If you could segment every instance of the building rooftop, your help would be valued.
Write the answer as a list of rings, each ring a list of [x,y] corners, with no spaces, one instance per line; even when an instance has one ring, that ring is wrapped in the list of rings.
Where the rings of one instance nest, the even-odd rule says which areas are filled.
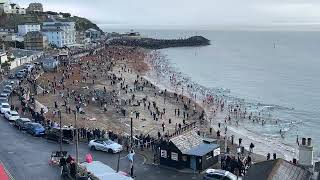
[[[204,143],[203,142],[202,138],[193,130],[191,130],[189,131],[184,132],[177,136],[171,138],[170,141],[184,154],[188,153],[191,149],[195,148]]]
[[[37,31],[30,31],[32,32],[28,32],[25,36],[26,38],[31,37],[40,37],[45,36],[41,33],[43,32]]]
[[[297,165],[282,159],[275,159],[277,160],[273,160],[265,161],[253,164],[249,169],[247,173],[243,179],[246,180],[256,180],[258,176],[260,180],[309,180],[311,177],[311,173],[307,170]]]
[[[60,32],[64,30],[61,29],[42,29],[42,32]]]
[[[27,25],[39,25],[40,27],[40,24],[31,22],[26,22],[26,23],[18,25],[18,26]]]
[[[69,24],[65,24],[60,22],[57,22],[53,24],[49,24],[43,25],[43,27],[47,27],[60,26],[71,26]]]
[[[89,29],[88,29],[84,32],[91,32],[89,31],[93,32],[97,32],[98,30],[91,28]]]
[[[29,50],[19,49],[14,49],[9,52],[12,53],[14,57],[19,58],[26,56],[30,56],[35,54],[39,52]]]
[[[191,149],[184,154],[196,156],[202,156],[212,151],[213,150],[218,148],[220,146],[217,144],[209,144],[203,143]]]

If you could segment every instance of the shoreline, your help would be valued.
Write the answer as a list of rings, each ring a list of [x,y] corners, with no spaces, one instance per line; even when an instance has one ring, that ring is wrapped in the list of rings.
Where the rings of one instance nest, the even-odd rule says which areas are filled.
[[[234,137],[234,141],[238,143],[238,138],[243,138],[242,145],[244,146],[245,150],[249,151],[249,146],[251,142],[255,144],[254,153],[259,156],[266,157],[267,153],[272,153],[270,154],[276,153],[277,157],[281,157],[289,161],[296,157],[296,151],[295,153],[296,148],[286,144],[280,143],[276,143],[266,138],[262,139],[256,138],[251,138],[257,136],[256,134],[247,130],[243,128],[239,129],[236,127],[229,125],[227,134],[229,141],[232,134]],[[215,134],[219,130],[221,133],[221,137],[225,137],[222,134],[223,128],[218,128],[218,123],[223,124],[227,112],[218,113],[213,116],[212,107],[215,105],[210,105],[204,104],[199,98],[195,101],[200,107],[204,109],[207,118],[206,120],[209,124],[209,119],[211,122],[211,126]],[[145,59],[145,62],[149,65],[149,70],[144,77],[146,79],[154,84],[160,89],[166,89],[171,92],[181,94],[181,90],[177,93],[177,87],[173,87],[172,85],[167,83],[164,79],[169,77],[162,77],[157,74],[162,72],[157,72],[155,72],[154,65],[147,61],[151,61]],[[183,93],[189,98],[194,99],[189,93]],[[167,72],[163,72],[164,76],[168,76]],[[176,72],[174,73],[183,74],[180,72]],[[190,77],[188,81],[192,81]],[[248,132],[242,132],[246,130]],[[250,137],[247,135],[250,134]]]

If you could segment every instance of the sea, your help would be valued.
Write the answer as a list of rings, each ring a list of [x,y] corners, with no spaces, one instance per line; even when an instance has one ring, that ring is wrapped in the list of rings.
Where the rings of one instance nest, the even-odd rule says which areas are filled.
[[[137,30],[143,36],[162,39],[183,38],[200,35],[210,40],[212,45],[199,47],[168,48],[160,50],[174,68],[200,85],[210,88],[227,90],[225,96],[239,100],[240,98],[249,112],[259,111],[267,120],[265,126],[260,124],[249,121],[241,121],[239,126],[229,128],[241,137],[245,137],[245,142],[254,141],[259,147],[257,153],[264,155],[275,152],[289,160],[297,155],[297,136],[300,142],[302,137],[312,138],[315,160],[319,160],[320,154],[320,47],[320,32],[314,31],[284,31],[270,30],[266,31],[260,30],[214,30],[210,31],[198,30]],[[125,32],[130,30],[114,30],[114,32]]]

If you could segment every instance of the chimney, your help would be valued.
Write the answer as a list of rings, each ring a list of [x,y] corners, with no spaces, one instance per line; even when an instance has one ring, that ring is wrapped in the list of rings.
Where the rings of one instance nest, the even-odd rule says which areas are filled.
[[[302,145],[305,146],[306,144],[306,138],[302,138]]]
[[[312,138],[307,138],[307,145],[310,146],[311,146],[311,144]]]
[[[307,168],[309,168],[313,166],[313,146],[311,144],[311,138],[302,138],[302,143],[299,147],[299,158],[298,162],[300,166],[301,165]]]

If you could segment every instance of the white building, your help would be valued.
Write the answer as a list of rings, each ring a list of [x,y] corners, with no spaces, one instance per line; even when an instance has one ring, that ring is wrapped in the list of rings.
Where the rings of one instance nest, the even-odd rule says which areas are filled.
[[[11,14],[26,14],[26,9],[24,8],[20,8],[20,6],[19,5],[14,3],[10,3],[9,0],[0,0],[0,10],[2,13]]]
[[[56,45],[57,47],[61,48],[66,46],[67,47],[73,46],[76,42],[76,37],[75,22],[61,22],[53,21],[51,22],[44,22],[42,28],[42,30],[48,38],[49,45],[50,44]]]
[[[8,61],[8,58],[6,52],[2,50],[0,50],[0,64],[4,63],[4,62]]]
[[[10,34],[6,35],[3,39],[5,40],[3,41],[11,42],[15,41],[22,42],[24,41],[24,37],[23,36],[19,36],[19,35],[12,33],[14,34]]]
[[[29,32],[31,32],[40,31],[41,29],[40,24],[26,24],[24,25],[18,25],[18,33],[20,36],[24,36],[25,35]]]

